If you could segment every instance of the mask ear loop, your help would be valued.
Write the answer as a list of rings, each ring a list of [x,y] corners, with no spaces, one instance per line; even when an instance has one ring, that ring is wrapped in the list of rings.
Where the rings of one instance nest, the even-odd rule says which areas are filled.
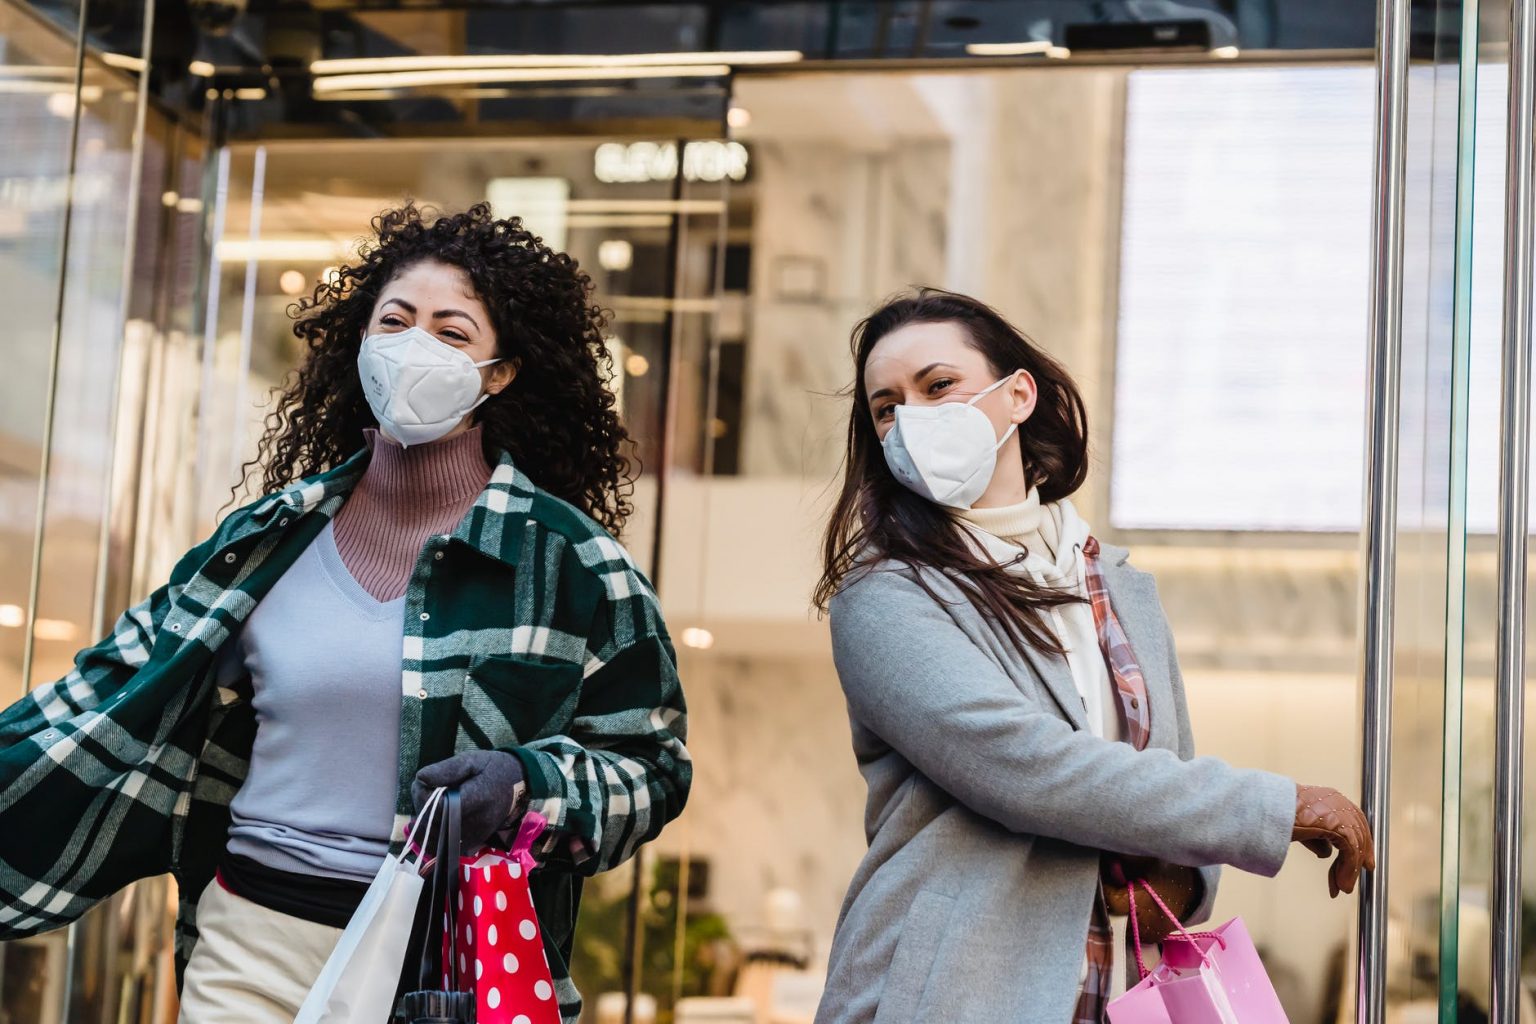
[[[1020,371],[1016,371],[1000,379],[973,397],[966,405],[974,408],[977,402],[1015,378]],[[993,447],[991,452],[996,453],[1018,431],[1019,423],[1011,423],[1009,427]]]
[[[498,357],[479,362],[475,362],[471,364],[474,368],[479,369],[506,361],[502,358]],[[466,415],[471,412],[475,411],[491,397],[492,393],[487,391],[466,411]]]

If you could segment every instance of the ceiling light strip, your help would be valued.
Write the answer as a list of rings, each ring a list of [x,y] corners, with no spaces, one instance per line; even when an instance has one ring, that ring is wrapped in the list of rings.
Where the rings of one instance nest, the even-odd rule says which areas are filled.
[[[690,66],[671,65],[667,66],[620,68],[543,68],[492,70],[448,69],[340,75],[318,78],[312,83],[315,95],[364,90],[409,88],[429,86],[460,85],[474,86],[497,83],[524,82],[623,80],[646,78],[689,78],[724,77],[731,73],[728,65],[706,65]]]
[[[737,66],[792,63],[804,60],[801,51],[785,50],[781,51],[720,51],[632,54],[513,55],[509,54],[441,55],[416,55],[370,58],[348,58],[319,60],[311,63],[310,70],[315,75],[329,75],[430,70],[593,68],[672,67],[721,64]]]

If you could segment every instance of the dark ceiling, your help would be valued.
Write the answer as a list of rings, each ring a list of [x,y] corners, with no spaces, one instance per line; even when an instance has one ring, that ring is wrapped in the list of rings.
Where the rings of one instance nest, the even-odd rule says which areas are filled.
[[[1377,8],[1365,0],[1138,0],[1069,3],[1064,0],[932,0],[928,2],[559,2],[381,2],[377,0],[154,0],[154,27],[149,71],[154,98],[168,109],[204,119],[217,106],[217,130],[232,135],[393,135],[504,131],[517,122],[565,125],[575,130],[609,131],[617,124],[649,123],[654,129],[721,124],[729,98],[729,77],[751,63],[734,61],[677,78],[473,82],[381,89],[340,96],[318,93],[313,65],[317,60],[528,55],[663,55],[787,51],[797,55],[791,67],[927,63],[1044,62],[1050,58],[976,56],[977,43],[1070,47],[1072,61],[1170,50],[1200,60],[1219,47],[1251,57],[1366,55],[1373,44]],[[141,56],[146,0],[34,0],[31,7],[72,32],[83,14],[90,46],[104,52]],[[1445,42],[1446,33],[1431,32],[1441,5],[1415,4],[1416,34]]]

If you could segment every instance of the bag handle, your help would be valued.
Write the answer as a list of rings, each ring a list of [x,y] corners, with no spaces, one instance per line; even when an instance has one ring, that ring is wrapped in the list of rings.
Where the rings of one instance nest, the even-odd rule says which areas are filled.
[[[1144,888],[1154,902],[1174,925],[1179,936],[1188,942],[1206,965],[1213,966],[1207,954],[1195,940],[1201,938],[1212,938],[1225,950],[1225,938],[1214,932],[1190,933],[1148,882],[1142,879],[1128,881],[1127,888],[1130,924],[1133,940],[1134,955],[1140,980],[1144,980],[1152,973],[1145,965],[1136,904],[1136,891],[1138,887]]]
[[[510,856],[520,864],[524,872],[531,872],[538,866],[538,862],[532,852],[532,846],[548,826],[548,819],[536,811],[528,811],[522,819],[510,851]]]
[[[438,832],[428,907],[426,935],[419,970],[419,985],[422,990],[436,989],[440,978],[447,990],[450,966],[457,961],[458,946],[455,914],[460,882],[459,873],[461,854],[461,808],[459,791],[455,787],[442,790],[443,823]],[[446,934],[448,962],[443,961],[443,943],[431,941],[434,934]],[[437,933],[436,919],[439,912],[443,915],[443,933]],[[421,836],[425,842],[432,838],[429,830]]]
[[[419,872],[427,857],[423,844],[430,838],[442,797],[447,790],[437,788],[428,796],[416,818],[406,828],[407,849],[401,854],[400,863],[413,865]],[[412,825],[421,825],[419,835],[421,842],[417,843],[418,835]],[[413,860],[411,854],[417,855]]]

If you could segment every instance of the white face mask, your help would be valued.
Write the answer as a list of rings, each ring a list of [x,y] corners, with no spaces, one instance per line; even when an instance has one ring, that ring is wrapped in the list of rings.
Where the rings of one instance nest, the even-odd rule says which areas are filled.
[[[900,483],[926,499],[955,509],[968,509],[987,490],[995,470],[997,451],[1018,428],[1013,423],[999,440],[989,419],[976,405],[979,400],[1013,379],[1012,373],[983,390],[966,403],[954,402],[924,406],[901,405],[895,408],[895,422],[881,443],[887,465]]]
[[[501,361],[497,358],[476,363],[458,348],[440,341],[419,326],[402,331],[365,336],[357,360],[363,390],[380,427],[403,446],[426,444],[446,435],[486,399],[479,368]]]

